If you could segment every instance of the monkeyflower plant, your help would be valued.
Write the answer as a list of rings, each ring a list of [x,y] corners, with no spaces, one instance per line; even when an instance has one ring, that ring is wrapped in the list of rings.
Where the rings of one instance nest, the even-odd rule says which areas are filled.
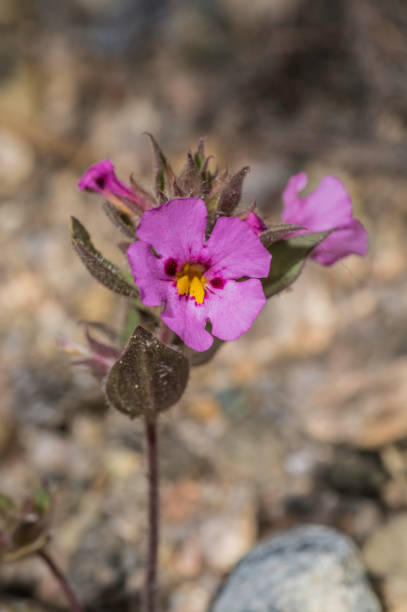
[[[117,245],[127,256],[130,274],[123,272],[98,251],[85,228],[77,219],[72,218],[72,239],[74,248],[90,273],[107,288],[128,298],[128,322],[122,334],[116,334],[104,324],[87,323],[88,348],[65,344],[65,348],[79,356],[75,362],[88,366],[101,383],[108,403],[131,418],[140,417],[145,421],[146,448],[149,486],[149,535],[144,602],[144,612],[156,612],[157,562],[159,537],[158,454],[157,420],[160,412],[168,409],[179,400],[186,387],[190,368],[209,361],[224,342],[236,340],[250,328],[268,300],[291,285],[299,277],[307,258],[328,267],[349,254],[365,255],[367,251],[367,234],[361,223],[353,217],[351,200],[342,183],[336,177],[326,176],[315,191],[304,197],[298,195],[308,182],[304,172],[291,177],[284,192],[281,219],[273,223],[266,222],[255,211],[255,204],[239,206],[247,167],[232,175],[227,171],[212,171],[201,140],[196,152],[188,152],[185,166],[180,174],[176,174],[154,138],[150,135],[155,158],[154,196],[131,178],[127,185],[117,177],[112,162],[108,160],[98,162],[87,170],[79,181],[79,189],[102,195],[104,212],[126,239]],[[104,334],[105,341],[97,340],[92,333],[96,328]]]

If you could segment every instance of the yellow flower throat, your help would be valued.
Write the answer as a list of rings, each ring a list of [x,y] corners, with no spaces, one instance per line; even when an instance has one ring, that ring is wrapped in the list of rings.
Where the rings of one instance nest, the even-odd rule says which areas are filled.
[[[205,269],[203,265],[186,263],[181,272],[178,273],[177,288],[179,295],[189,295],[194,298],[198,304],[203,304],[205,292],[204,289],[207,281],[203,275]]]

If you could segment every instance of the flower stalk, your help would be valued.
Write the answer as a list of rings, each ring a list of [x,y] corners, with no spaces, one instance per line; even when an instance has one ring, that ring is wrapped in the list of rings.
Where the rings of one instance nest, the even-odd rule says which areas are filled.
[[[47,566],[59,584],[70,606],[71,612],[83,612],[83,609],[72,588],[67,578],[48,551],[43,548],[37,551],[37,555]]]
[[[147,476],[148,482],[148,537],[147,560],[145,578],[144,612],[156,612],[157,596],[157,573],[159,541],[159,516],[160,512],[159,503],[159,477],[158,454],[158,440],[157,421],[156,417],[151,418],[145,417],[145,429],[148,470]]]

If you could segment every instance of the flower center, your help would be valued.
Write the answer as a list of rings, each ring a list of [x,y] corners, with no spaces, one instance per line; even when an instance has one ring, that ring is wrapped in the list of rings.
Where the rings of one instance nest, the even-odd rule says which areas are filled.
[[[198,304],[203,304],[205,293],[204,288],[207,282],[207,281],[203,275],[205,268],[202,264],[196,264],[186,263],[183,267],[181,272],[178,273],[177,288],[179,295],[189,295],[195,299]]]

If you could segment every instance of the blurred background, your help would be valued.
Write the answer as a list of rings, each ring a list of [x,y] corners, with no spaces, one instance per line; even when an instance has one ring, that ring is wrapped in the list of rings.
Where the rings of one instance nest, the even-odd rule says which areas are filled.
[[[76,183],[86,167],[101,159],[111,158],[122,181],[132,172],[149,189],[152,184],[152,154],[144,130],[153,133],[176,168],[181,168],[186,151],[205,135],[208,151],[234,171],[249,163],[243,203],[256,199],[260,211],[279,220],[281,193],[290,175],[305,169],[312,189],[327,172],[342,178],[352,197],[355,211],[370,233],[370,253],[364,260],[352,256],[328,270],[310,262],[294,288],[271,300],[248,334],[223,348],[213,362],[193,371],[186,397],[162,421],[162,518],[161,579],[164,609],[174,612],[204,612],[224,575],[258,539],[290,525],[317,522],[335,526],[356,540],[377,591],[389,612],[407,611],[407,176],[407,4],[401,0],[250,0],[0,0],[0,238],[1,244],[0,491],[19,496],[41,479],[50,485],[55,495],[53,551],[90,610],[132,610],[128,597],[142,585],[145,532],[145,484],[141,424],[106,410],[101,391],[87,372],[72,368],[57,344],[58,336],[83,342],[82,318],[120,325],[125,307],[122,301],[92,280],[70,247],[69,216],[76,215],[90,231],[97,246],[120,265],[126,264],[115,244],[121,239],[102,212],[100,198],[79,192]],[[53,580],[38,561],[1,568],[1,610],[60,611],[64,606]]]

